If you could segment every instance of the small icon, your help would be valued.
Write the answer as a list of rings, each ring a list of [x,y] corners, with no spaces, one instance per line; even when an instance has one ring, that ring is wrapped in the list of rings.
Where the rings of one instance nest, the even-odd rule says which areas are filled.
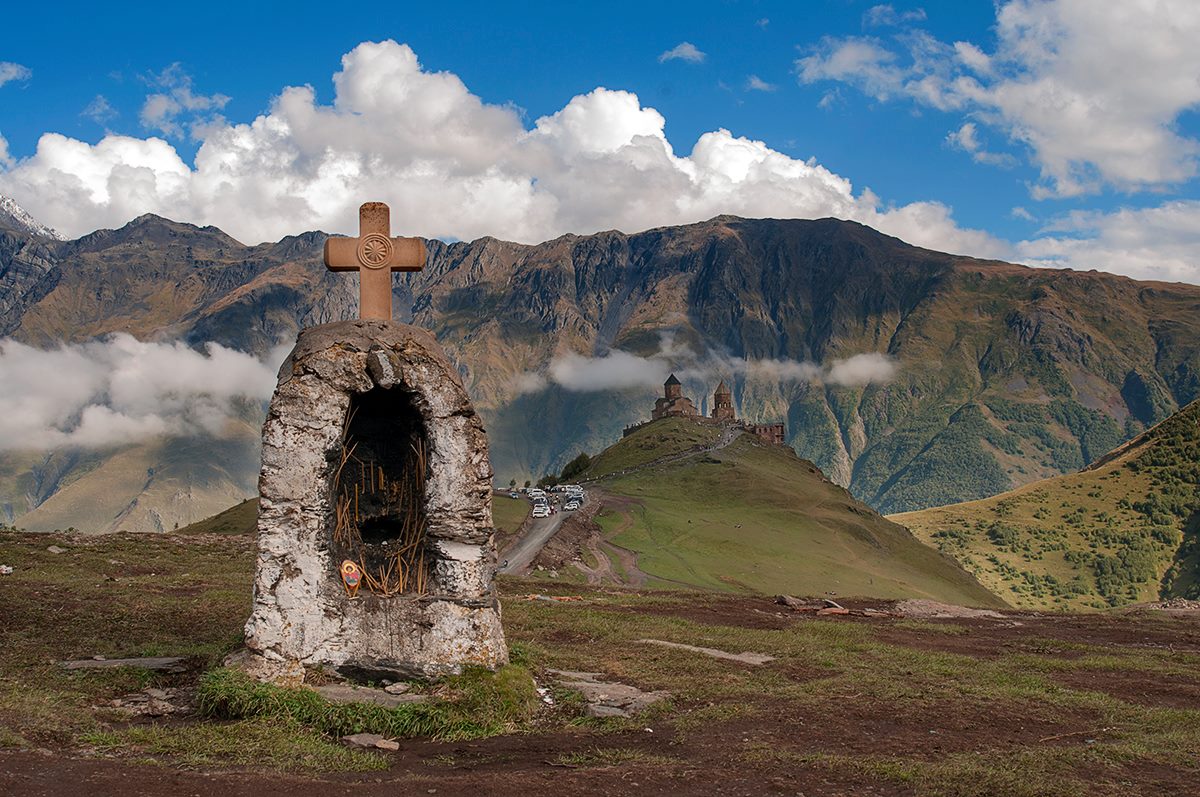
[[[361,581],[361,572],[358,565],[354,562],[350,560],[344,560],[340,567],[341,574],[347,593],[350,598],[355,598]]]

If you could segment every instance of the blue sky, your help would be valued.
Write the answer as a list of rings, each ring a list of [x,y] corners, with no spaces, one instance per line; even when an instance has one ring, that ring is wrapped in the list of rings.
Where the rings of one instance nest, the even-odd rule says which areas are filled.
[[[412,232],[449,238],[491,234],[523,241],[614,226],[629,230],[729,213],[855,218],[922,245],[982,256],[1200,282],[1200,213],[1196,177],[1200,62],[1194,54],[1200,23],[1192,2],[1097,4],[1079,0],[894,3],[832,1],[799,3],[754,2],[555,4],[381,4],[365,15],[330,5],[126,4],[99,12],[92,6],[19,4],[4,14],[11,30],[0,50],[0,187],[40,219],[75,235],[150,211],[198,223],[216,223],[251,243],[312,227],[351,232],[357,185],[398,205]],[[334,74],[344,72],[347,91],[369,91],[375,74],[385,87],[409,86],[386,103],[335,101]],[[296,85],[313,88],[291,114],[279,113],[281,92]],[[689,158],[701,136],[729,130],[705,157]],[[667,160],[652,146],[659,136],[670,144]],[[202,144],[212,156],[208,167],[195,161]],[[548,119],[532,142],[521,136]]]

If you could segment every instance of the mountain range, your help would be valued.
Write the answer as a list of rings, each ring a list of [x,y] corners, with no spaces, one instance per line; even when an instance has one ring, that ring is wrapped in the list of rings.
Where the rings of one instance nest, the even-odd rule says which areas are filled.
[[[614,350],[653,374],[679,368],[686,392],[701,406],[721,376],[732,389],[740,415],[754,421],[784,420],[791,445],[853,494],[881,512],[900,512],[990,496],[1041,478],[1074,471],[1200,396],[1200,286],[1137,281],[1105,273],[1032,268],[923,250],[851,221],[746,219],[723,216],[705,222],[632,234],[609,231],[525,245],[489,238],[466,242],[428,241],[429,258],[424,271],[394,276],[396,318],[432,329],[455,361],[487,425],[498,481],[555,471],[580,451],[598,452],[618,438],[624,425],[648,417],[656,390],[650,377],[631,383],[611,371]],[[355,316],[358,290],[354,278],[328,273],[320,262],[325,233],[310,232],[248,247],[220,231],[145,215],[120,228],[61,242],[0,215],[0,336],[45,348],[124,331],[142,339],[217,343],[263,356],[307,325]],[[0,517],[30,528],[166,528],[200,519],[254,492],[256,410],[250,410],[228,439],[191,441],[187,463],[163,457],[181,447],[154,441],[115,450],[12,452],[0,456]],[[830,364],[872,352],[895,366],[890,381],[827,379]],[[584,379],[564,379],[554,365],[572,357]],[[115,459],[123,463],[120,490],[104,488]],[[105,498],[89,510],[84,494]]]

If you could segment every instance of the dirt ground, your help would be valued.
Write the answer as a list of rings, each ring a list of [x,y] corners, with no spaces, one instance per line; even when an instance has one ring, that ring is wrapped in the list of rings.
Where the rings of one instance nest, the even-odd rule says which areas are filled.
[[[874,772],[814,764],[822,757],[897,756],[934,765],[964,755],[1026,755],[1030,751],[1078,751],[1076,770],[1090,766],[1087,750],[1120,730],[1093,708],[1037,710],[1001,701],[978,701],[968,713],[936,701],[903,700],[885,709],[856,693],[853,681],[833,681],[820,701],[749,700],[748,711],[714,714],[712,720],[684,724],[689,713],[713,707],[683,705],[643,726],[604,731],[584,726],[465,742],[405,741],[382,772],[312,776],[266,774],[249,771],[195,771],[85,755],[86,751],[0,751],[0,792],[24,797],[94,795],[225,795],[239,793],[286,797],[417,794],[478,795],[851,795],[990,794],[986,791],[936,791],[902,778],[882,779]],[[1200,612],[1136,612],[1124,615],[1071,616],[1008,612],[1000,619],[913,620],[905,617],[815,616],[799,613],[764,597],[653,594],[648,601],[611,606],[605,611],[679,620],[719,629],[736,628],[786,632],[800,624],[836,635],[838,626],[868,626],[874,640],[921,657],[952,654],[986,662],[1005,655],[1029,655],[1041,661],[1071,661],[1100,647],[1109,652],[1164,651],[1187,663],[1191,674],[1098,667],[1062,670],[1053,675],[1064,688],[1102,694],[1139,706],[1194,710],[1200,706],[1200,677],[1193,657],[1200,655]],[[1096,770],[1105,787],[1089,794],[1200,795],[1197,770],[1140,759]],[[735,662],[704,664],[729,677],[768,671],[783,684],[821,685],[830,673],[810,664],[781,658],[759,669]],[[569,622],[545,631],[538,644],[587,646],[595,642]],[[851,601],[847,607],[891,610],[895,605],[885,601]],[[595,587],[576,589],[585,601],[601,594]],[[587,611],[576,606],[554,606],[543,611]]]

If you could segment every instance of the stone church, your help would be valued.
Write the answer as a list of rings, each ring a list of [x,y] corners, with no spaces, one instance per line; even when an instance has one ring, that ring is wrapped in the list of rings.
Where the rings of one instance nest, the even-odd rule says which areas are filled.
[[[737,418],[731,391],[722,379],[714,392],[710,417],[703,416],[697,409],[693,401],[682,394],[682,384],[672,373],[664,384],[664,395],[656,400],[650,421],[629,426],[624,431],[624,437],[648,423],[670,417],[687,417],[701,423],[725,424],[735,425],[758,437],[764,442],[774,445],[786,445],[786,429],[784,423],[750,424]]]
[[[691,399],[683,396],[681,383],[672,373],[664,384],[664,397],[658,398],[652,411],[652,420],[677,416],[698,417],[699,413]]]

